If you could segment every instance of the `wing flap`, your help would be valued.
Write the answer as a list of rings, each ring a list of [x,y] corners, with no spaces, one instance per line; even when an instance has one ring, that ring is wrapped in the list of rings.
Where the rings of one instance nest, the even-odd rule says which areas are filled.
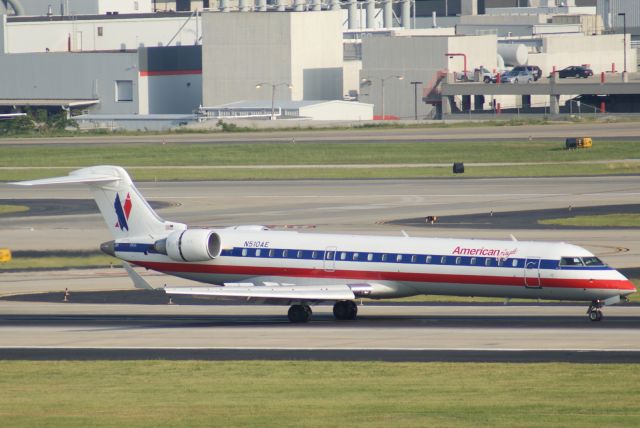
[[[164,289],[167,294],[180,294],[204,296],[217,297],[225,297],[265,299],[298,300],[321,301],[351,300],[355,298],[354,292],[347,284],[342,285],[330,285],[316,286],[312,285],[304,286],[286,286],[282,285],[274,286],[226,286],[204,287],[165,287]]]

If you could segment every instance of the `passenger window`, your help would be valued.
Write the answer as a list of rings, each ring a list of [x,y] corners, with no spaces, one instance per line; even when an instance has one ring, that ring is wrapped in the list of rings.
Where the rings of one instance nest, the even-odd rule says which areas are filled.
[[[247,255],[247,249],[245,248],[244,250],[243,248],[241,253],[243,257]]]
[[[504,260],[502,259],[497,259],[497,266],[499,267],[503,266],[503,264]]]
[[[298,250],[297,253],[297,258],[299,259],[303,257],[303,252],[302,250]]]
[[[473,256],[470,260],[470,264],[472,265],[476,265],[476,258],[474,257]]]
[[[403,255],[399,254],[397,255],[396,256],[396,262],[402,262],[403,257],[401,256]]]
[[[346,252],[342,252],[340,256],[341,261],[342,260],[346,260],[346,254],[347,256]]]
[[[429,255],[427,257],[426,255],[426,260],[424,261],[428,264],[431,263],[432,259],[432,257],[433,256]]]
[[[287,251],[286,249],[282,251],[282,256],[283,258],[287,258],[288,253],[288,249]]]
[[[312,259],[317,259],[317,253],[318,252],[314,251],[312,253]]]
[[[327,251],[326,254],[326,260],[332,260],[334,257],[334,252],[332,251]]]
[[[373,259],[373,254],[371,253],[370,252],[367,256],[367,260],[370,261],[374,260]]]
[[[268,256],[270,257],[274,257],[275,253],[275,250],[271,249],[270,251],[269,249]]]
[[[461,257],[457,257],[455,261],[456,264],[459,265],[461,264]]]
[[[519,266],[518,265],[518,260],[516,259],[515,258],[512,262],[512,266],[515,267]]]
[[[492,266],[492,259],[488,258],[486,258],[485,261],[485,266]]]
[[[386,254],[382,254],[381,259],[382,262],[387,262],[388,258],[388,255]]]
[[[261,253],[261,250],[260,249],[256,249],[256,254],[255,252],[256,257],[260,257]]]
[[[442,256],[441,259],[441,264],[445,264],[447,263],[447,259],[446,256]]]
[[[417,257],[416,255],[412,255],[411,258],[411,263],[415,263],[417,261]]]
[[[357,253],[353,253],[353,258],[352,256],[353,261],[358,261],[359,257],[359,254]]]

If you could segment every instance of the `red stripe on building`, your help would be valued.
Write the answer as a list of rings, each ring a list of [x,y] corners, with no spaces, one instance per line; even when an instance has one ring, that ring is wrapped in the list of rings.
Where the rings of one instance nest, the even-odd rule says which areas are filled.
[[[203,70],[177,70],[155,71],[146,71],[142,70],[139,72],[140,76],[146,77],[151,76],[161,76],[182,75],[201,75]]]

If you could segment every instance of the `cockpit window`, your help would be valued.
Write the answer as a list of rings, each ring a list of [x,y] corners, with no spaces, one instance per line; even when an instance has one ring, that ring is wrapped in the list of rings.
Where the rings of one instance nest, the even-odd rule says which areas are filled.
[[[599,259],[600,258],[594,257],[584,257],[582,258],[584,265],[589,266],[603,266],[606,264]]]
[[[562,257],[560,261],[560,266],[583,266],[583,264],[582,260],[578,257]]]

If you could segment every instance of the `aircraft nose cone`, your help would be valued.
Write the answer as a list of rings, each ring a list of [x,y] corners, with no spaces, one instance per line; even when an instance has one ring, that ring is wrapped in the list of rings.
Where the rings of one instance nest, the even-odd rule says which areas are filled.
[[[115,241],[111,241],[105,242],[100,245],[100,250],[104,253],[111,256],[115,257]]]

